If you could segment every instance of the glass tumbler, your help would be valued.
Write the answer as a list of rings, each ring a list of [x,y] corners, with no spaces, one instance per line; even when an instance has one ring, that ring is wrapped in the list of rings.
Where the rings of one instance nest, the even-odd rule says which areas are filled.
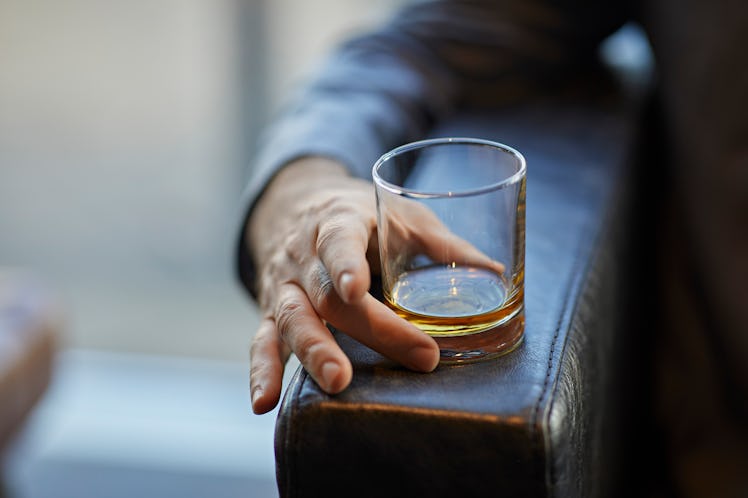
[[[524,332],[524,271],[526,164],[524,157],[515,149],[495,142],[472,138],[441,138],[406,144],[383,155],[373,167],[377,204],[377,226],[383,293],[386,303],[400,316],[435,338],[440,347],[441,363],[460,363],[492,358],[514,350],[521,343]]]

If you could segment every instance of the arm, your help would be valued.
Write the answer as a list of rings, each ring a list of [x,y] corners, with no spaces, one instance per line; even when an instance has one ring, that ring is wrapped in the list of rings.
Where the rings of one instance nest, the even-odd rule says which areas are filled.
[[[326,392],[340,392],[352,377],[350,363],[323,326],[323,319],[344,330],[360,330],[356,338],[411,368],[428,371],[436,366],[439,354],[435,342],[395,316],[368,294],[370,266],[376,253],[373,189],[360,180],[369,178],[371,166],[378,156],[395,145],[422,137],[434,123],[461,107],[503,105],[560,83],[569,74],[589,63],[601,38],[619,25],[620,13],[605,15],[611,7],[565,6],[561,9],[538,2],[438,2],[417,3],[400,14],[383,30],[345,45],[270,131],[246,197],[251,209],[240,250],[244,282],[257,292],[264,317],[252,347],[252,403],[258,413],[270,409],[280,396],[280,376],[290,348]]]

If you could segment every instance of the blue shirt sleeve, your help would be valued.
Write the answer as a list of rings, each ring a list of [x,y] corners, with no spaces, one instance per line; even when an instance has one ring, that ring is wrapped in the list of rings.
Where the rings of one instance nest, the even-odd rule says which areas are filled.
[[[323,156],[339,161],[355,176],[369,179],[374,162],[381,154],[398,145],[424,137],[434,124],[459,109],[496,107],[509,104],[551,88],[594,59],[599,42],[625,22],[627,16],[622,7],[600,2],[558,2],[523,0],[499,1],[418,1],[400,11],[380,30],[352,40],[339,48],[260,139],[260,154],[254,163],[251,180],[242,197],[242,204],[246,209],[237,254],[239,276],[251,292],[255,269],[243,233],[249,213],[265,187],[280,169],[294,159],[309,156]]]

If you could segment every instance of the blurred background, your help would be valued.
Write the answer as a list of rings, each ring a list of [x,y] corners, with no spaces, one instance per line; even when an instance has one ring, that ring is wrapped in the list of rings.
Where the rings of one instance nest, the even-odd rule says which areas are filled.
[[[1,498],[276,497],[272,438],[276,412],[261,416],[251,415],[248,384],[248,347],[257,322],[256,311],[233,275],[233,252],[242,207],[238,204],[260,129],[330,49],[342,39],[381,22],[404,0],[320,0],[313,2],[283,0],[0,0],[0,276],[17,268],[34,275],[62,312],[63,326],[48,390],[21,430],[2,451]],[[602,49],[612,64],[624,66],[648,58],[646,44],[626,36],[615,38]],[[20,375],[2,364],[18,352],[3,302],[10,295],[0,279],[0,374]],[[0,422],[15,401],[0,399]],[[0,377],[0,393],[14,388]]]
[[[248,400],[248,345],[257,322],[255,310],[233,275],[233,250],[241,208],[238,203],[260,128],[334,43],[385,18],[402,1],[324,0],[309,3],[284,0],[0,0],[0,268],[21,268],[33,273],[59,303],[65,323],[48,392],[4,456],[5,494],[12,498],[100,497],[276,497],[272,448],[275,413],[253,417]]]

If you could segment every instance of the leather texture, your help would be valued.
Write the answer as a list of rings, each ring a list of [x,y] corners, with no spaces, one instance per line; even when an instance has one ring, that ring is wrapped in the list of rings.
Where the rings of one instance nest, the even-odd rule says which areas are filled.
[[[338,332],[335,336],[354,364],[354,378],[349,388],[337,396],[325,395],[302,368],[296,373],[285,395],[276,427],[277,480],[282,497],[353,496],[470,496],[555,497],[611,496],[615,478],[612,474],[619,447],[612,437],[617,426],[616,391],[619,380],[620,305],[626,276],[620,240],[625,212],[620,200],[633,138],[633,113],[615,109],[546,102],[494,112],[484,112],[457,117],[435,132],[433,136],[471,136],[494,140],[513,146],[526,156],[528,167],[526,245],[526,325],[524,342],[514,352],[494,360],[459,366],[440,366],[431,374],[412,373]]]

